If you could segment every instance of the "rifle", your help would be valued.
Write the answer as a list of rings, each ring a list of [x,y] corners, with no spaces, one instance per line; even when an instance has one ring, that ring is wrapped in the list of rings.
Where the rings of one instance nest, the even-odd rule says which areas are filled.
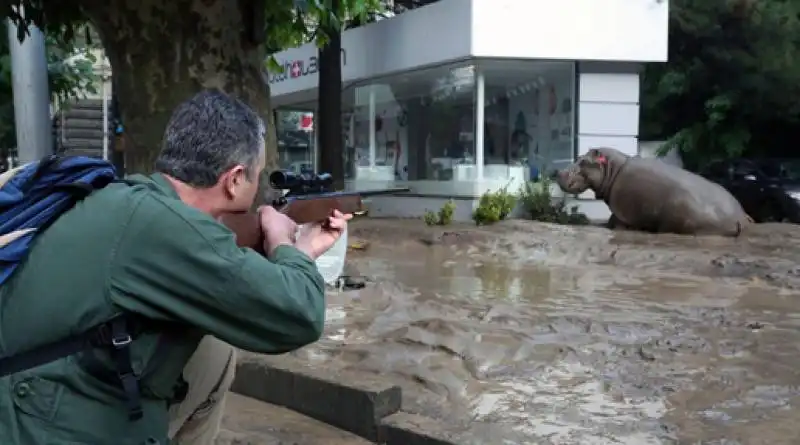
[[[332,190],[333,179],[330,174],[296,174],[290,171],[279,170],[269,174],[269,182],[272,188],[283,191],[282,195],[268,203],[299,224],[305,224],[325,221],[335,209],[346,214],[359,214],[365,211],[363,198],[372,196],[396,194],[410,191],[410,188],[397,188],[352,192],[337,192]],[[225,215],[222,219],[222,223],[229,227],[236,235],[237,244],[242,247],[249,247],[263,254],[263,236],[258,215],[252,212]]]

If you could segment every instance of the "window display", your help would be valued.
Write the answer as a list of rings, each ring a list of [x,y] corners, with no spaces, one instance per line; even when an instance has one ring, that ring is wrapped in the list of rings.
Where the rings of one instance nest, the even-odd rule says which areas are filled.
[[[453,65],[397,75],[352,86],[343,92],[345,156],[347,179],[371,182],[413,181],[431,193],[462,193],[474,195],[478,188],[509,186],[513,188],[572,162],[574,150],[574,114],[575,64],[570,62],[516,61],[482,61],[477,65]],[[483,96],[483,122],[476,123],[476,98]],[[483,150],[482,178],[476,165],[478,148]],[[476,133],[482,140],[476,142]]]
[[[547,174],[572,162],[574,150],[573,116],[574,84],[574,62],[516,61],[487,61],[480,64],[479,68],[484,78],[484,112],[486,129],[484,133],[485,166],[484,177],[488,179],[520,175],[523,169],[525,178],[535,179],[540,174]]]
[[[417,181],[422,180],[453,181],[474,179],[475,150],[474,141],[474,69],[470,66],[454,67],[450,66],[400,75],[353,88],[353,94],[344,93],[352,99],[352,111],[347,113],[348,121],[345,126],[348,130],[345,140],[350,141],[354,179]]]

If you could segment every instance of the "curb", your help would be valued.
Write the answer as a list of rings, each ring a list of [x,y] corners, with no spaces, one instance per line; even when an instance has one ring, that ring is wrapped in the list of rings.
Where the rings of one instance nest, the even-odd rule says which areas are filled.
[[[387,445],[465,445],[465,442],[459,439],[458,435],[448,431],[448,427],[433,419],[405,412],[398,412],[383,419],[381,423],[382,427],[382,437]]]
[[[453,440],[457,434],[449,433],[447,426],[433,419],[401,411],[402,392],[400,387],[372,375],[349,371],[343,372],[326,372],[292,356],[266,356],[242,353],[237,365],[236,374],[231,390],[241,395],[286,408],[352,433],[373,442],[389,445],[464,445],[460,440]]]

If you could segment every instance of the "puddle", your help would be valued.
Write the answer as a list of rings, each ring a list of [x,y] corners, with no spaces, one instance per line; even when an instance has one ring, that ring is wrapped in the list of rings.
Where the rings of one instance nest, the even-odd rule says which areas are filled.
[[[764,279],[766,273],[782,273],[774,265],[793,267],[795,260],[785,246],[796,239],[771,232],[765,237],[743,240],[655,237],[651,243],[641,234],[621,234],[594,228],[560,228],[556,230],[512,226],[493,239],[428,246],[413,241],[384,243],[380,231],[367,235],[372,243],[368,252],[350,256],[351,267],[372,280],[363,290],[329,294],[328,322],[324,339],[295,353],[322,366],[362,370],[391,377],[405,388],[405,409],[478,429],[483,425],[498,425],[531,443],[574,444],[793,444],[800,435],[800,297],[788,281]],[[757,258],[731,274],[720,273],[714,258]]]

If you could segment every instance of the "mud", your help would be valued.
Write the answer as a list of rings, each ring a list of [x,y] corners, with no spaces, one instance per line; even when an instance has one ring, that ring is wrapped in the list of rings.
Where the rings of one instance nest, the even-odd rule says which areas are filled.
[[[324,368],[376,373],[391,378],[404,388],[404,410],[466,427],[477,437],[491,438],[493,443],[530,444],[795,444],[800,431],[800,227],[764,223],[741,238],[689,237],[609,231],[598,227],[572,227],[513,221],[482,229],[467,225],[430,229],[418,221],[365,220],[354,222],[351,235],[369,247],[349,253],[349,273],[367,277],[367,286],[360,290],[329,293],[327,329],[323,340],[293,354]]]

